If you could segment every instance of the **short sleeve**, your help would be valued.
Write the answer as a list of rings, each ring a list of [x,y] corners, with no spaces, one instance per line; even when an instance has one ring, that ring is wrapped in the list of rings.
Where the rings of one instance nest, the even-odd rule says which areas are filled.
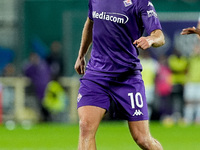
[[[155,9],[151,1],[149,0],[139,0],[138,3],[139,1],[138,6],[138,8],[140,12],[142,20],[145,30],[148,35],[150,35],[151,32],[157,29],[161,29],[162,31],[162,28],[159,20]]]
[[[88,8],[89,10],[88,11],[88,15],[89,19],[93,20],[92,13],[92,0],[89,0]]]

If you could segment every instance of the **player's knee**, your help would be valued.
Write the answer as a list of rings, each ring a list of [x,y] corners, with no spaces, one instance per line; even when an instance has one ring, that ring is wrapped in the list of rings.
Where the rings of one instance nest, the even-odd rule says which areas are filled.
[[[138,145],[139,146],[144,150],[150,150],[151,145],[151,141],[150,138],[142,137],[144,136],[140,136],[134,139],[135,141]]]
[[[95,134],[94,131],[95,133],[94,127],[91,121],[87,120],[80,120],[79,123],[81,136],[85,136],[83,137],[88,136],[90,136]]]

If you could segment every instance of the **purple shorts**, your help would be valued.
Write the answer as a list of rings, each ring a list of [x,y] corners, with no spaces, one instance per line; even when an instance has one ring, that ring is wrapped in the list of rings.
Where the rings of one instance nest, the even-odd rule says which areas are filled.
[[[118,113],[121,119],[124,119],[130,121],[148,120],[148,112],[146,100],[144,84],[140,73],[135,74],[123,75],[119,77],[98,76],[86,73],[80,80],[80,86],[79,93],[77,99],[77,107],[88,106],[88,105],[93,106],[95,106],[106,109],[108,112],[111,102],[112,101],[113,101],[115,105],[117,115]]]

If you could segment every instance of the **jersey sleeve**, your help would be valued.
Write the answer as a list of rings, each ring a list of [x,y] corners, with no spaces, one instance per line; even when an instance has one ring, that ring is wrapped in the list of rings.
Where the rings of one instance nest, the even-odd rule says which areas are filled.
[[[141,16],[144,27],[147,34],[150,35],[151,32],[157,29],[161,29],[162,31],[162,28],[159,20],[155,9],[151,1],[149,0],[139,0],[138,6]]]
[[[88,15],[89,19],[93,20],[92,13],[92,0],[89,0],[88,9]]]

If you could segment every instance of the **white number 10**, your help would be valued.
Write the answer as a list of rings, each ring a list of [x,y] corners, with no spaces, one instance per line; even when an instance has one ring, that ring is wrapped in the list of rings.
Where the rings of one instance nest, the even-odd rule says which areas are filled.
[[[135,106],[135,103],[137,107],[142,108],[143,106],[143,101],[141,93],[137,92],[135,95],[135,100],[134,97],[133,93],[128,93],[128,97],[129,96],[131,101],[131,105],[134,110]]]

